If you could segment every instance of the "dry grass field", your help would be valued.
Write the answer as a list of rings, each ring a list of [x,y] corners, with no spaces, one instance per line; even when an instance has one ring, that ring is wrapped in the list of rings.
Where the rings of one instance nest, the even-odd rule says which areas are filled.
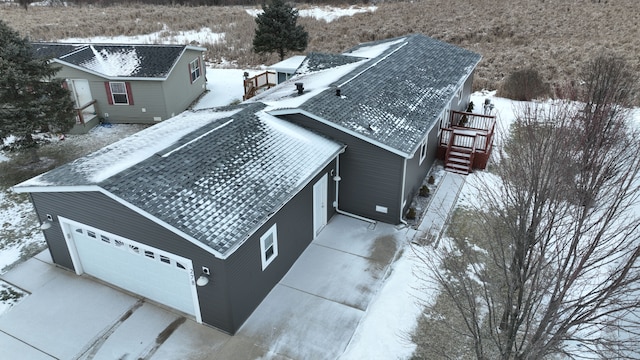
[[[476,75],[475,88],[496,89],[508,74],[518,69],[534,66],[551,85],[576,79],[576,69],[596,53],[604,51],[623,56],[640,74],[640,0],[417,0],[409,2],[386,2],[379,4],[377,12],[345,17],[329,23],[309,18],[299,18],[311,36],[307,51],[340,52],[361,42],[387,38],[418,32],[464,47],[482,54],[483,58]],[[27,11],[17,6],[4,5],[0,7],[2,19],[19,32],[33,40],[52,40],[68,37],[86,37],[100,35],[134,35],[159,31],[165,26],[174,31],[210,27],[213,31],[226,33],[226,42],[201,44],[209,49],[209,59],[216,63],[223,59],[234,61],[240,68],[276,62],[276,56],[259,56],[252,53],[251,46],[255,26],[254,19],[241,7],[198,7],[135,5],[104,7],[32,7]],[[299,9],[308,6],[300,3]]]

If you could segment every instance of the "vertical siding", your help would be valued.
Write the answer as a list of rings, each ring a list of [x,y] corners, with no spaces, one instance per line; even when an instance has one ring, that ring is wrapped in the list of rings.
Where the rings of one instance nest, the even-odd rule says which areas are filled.
[[[186,50],[175,66],[171,74],[162,85],[163,91],[163,98],[166,105],[166,112],[167,116],[164,120],[185,110],[205,91],[206,77],[205,63],[201,52],[194,50]],[[191,84],[190,80],[189,63],[198,57],[200,58],[201,68],[201,77]],[[242,79],[238,79],[238,86],[242,88]]]
[[[32,200],[39,216],[42,220],[46,219],[46,214],[50,214],[56,219],[60,216],[145,244],[149,245],[192,260],[196,277],[199,276],[202,266],[208,266],[213,274],[210,282],[207,286],[197,288],[203,322],[231,333],[231,323],[229,302],[225,291],[228,287],[223,261],[214,257],[202,249],[161,226],[151,221],[100,193],[94,192],[78,192],[76,193],[31,193]],[[44,232],[46,240],[55,263],[66,268],[73,269],[73,265],[59,224],[56,222],[52,228]]]
[[[262,226],[238,249],[226,260],[226,268],[229,286],[228,290],[232,309],[233,323],[232,334],[237,330],[287,272],[313,239],[313,186],[323,175],[331,172],[335,167],[335,162],[328,166],[321,172],[302,190],[267,222]],[[274,225],[277,224],[278,256],[262,271],[261,258],[260,237]],[[330,204],[335,193],[333,182],[328,183],[328,199]],[[333,210],[328,209],[328,220],[333,214]]]
[[[339,184],[339,209],[345,211],[383,222],[395,224],[399,223],[401,211],[402,177],[404,162],[404,158],[317,121],[300,114],[281,116],[287,120],[314,131],[325,135],[337,141],[347,145],[345,153],[340,155],[339,173],[342,179]],[[382,206],[387,208],[387,214],[376,211],[376,206]]]

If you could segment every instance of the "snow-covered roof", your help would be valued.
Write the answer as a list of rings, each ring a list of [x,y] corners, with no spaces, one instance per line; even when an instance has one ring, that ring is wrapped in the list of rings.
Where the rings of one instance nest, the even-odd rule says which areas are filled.
[[[301,55],[296,55],[268,67],[270,69],[280,72],[292,74],[300,65],[307,56]]]
[[[186,45],[159,45],[111,44],[80,44],[58,43],[42,43],[36,42],[31,45],[36,56],[47,58],[52,56],[56,62],[80,69],[109,79],[120,78],[163,79],[167,77],[186,49],[203,51],[207,49]]]
[[[186,113],[153,126],[103,149],[15,186],[15,190],[20,192],[47,191],[77,191],[84,187],[91,191],[100,190],[142,211],[192,240],[211,249],[213,253],[222,258],[228,256],[308,183],[324,167],[332,161],[344,147],[340,144],[263,112],[265,105],[256,103],[221,112],[211,110]],[[181,130],[179,124],[191,128]]]
[[[471,74],[480,60],[479,54],[418,34],[405,37],[368,43],[357,46],[344,54],[369,60],[317,71],[290,81],[302,82],[306,92],[312,96],[297,104],[279,101],[277,91],[269,92],[260,100],[268,104],[274,109],[271,113],[277,115],[292,113],[306,113],[335,127],[408,158],[412,157],[430,130],[437,122],[440,115],[455,95],[457,90]],[[321,80],[319,83],[306,81],[314,76]],[[303,72],[306,61],[298,71]],[[336,97],[338,87],[342,94]]]

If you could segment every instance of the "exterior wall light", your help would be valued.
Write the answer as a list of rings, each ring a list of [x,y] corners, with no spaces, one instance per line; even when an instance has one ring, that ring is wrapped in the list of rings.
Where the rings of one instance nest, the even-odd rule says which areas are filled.
[[[200,275],[196,281],[196,285],[201,287],[207,285],[209,282],[209,277],[205,274],[204,273]]]

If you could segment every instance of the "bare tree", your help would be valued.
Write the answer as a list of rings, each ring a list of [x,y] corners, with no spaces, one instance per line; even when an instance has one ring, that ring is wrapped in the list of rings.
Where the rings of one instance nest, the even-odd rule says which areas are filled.
[[[508,140],[497,155],[496,181],[479,185],[479,207],[473,211],[476,217],[451,220],[472,222],[474,231],[462,237],[450,232],[451,243],[437,251],[444,266],[433,268],[435,280],[454,305],[463,321],[465,336],[471,341],[477,359],[542,359],[562,354],[570,358],[638,358],[640,354],[640,134],[637,124],[629,124],[625,106],[632,95],[633,80],[624,62],[614,57],[600,56],[583,68],[584,85],[574,90],[579,102],[532,103],[519,110]],[[420,256],[427,266],[435,263],[431,257]]]

